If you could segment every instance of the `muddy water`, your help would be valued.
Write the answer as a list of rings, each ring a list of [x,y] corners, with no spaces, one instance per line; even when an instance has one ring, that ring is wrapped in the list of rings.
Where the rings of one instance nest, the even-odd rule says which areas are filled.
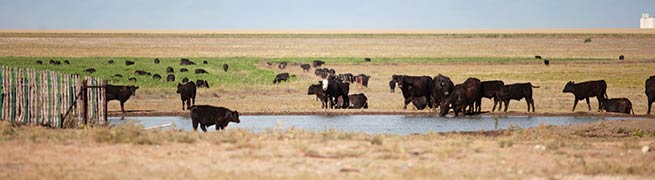
[[[423,134],[429,132],[445,132],[490,130],[505,129],[511,126],[519,126],[523,128],[534,127],[544,123],[550,125],[563,125],[581,123],[593,122],[605,120],[618,120],[623,118],[582,117],[562,116],[500,116],[496,117],[489,115],[466,117],[446,118],[427,116],[385,115],[354,115],[332,116],[304,115],[282,115],[280,116],[240,116],[241,124],[230,123],[227,128],[241,128],[257,132],[261,132],[267,129],[279,128],[284,129],[292,127],[314,131],[320,131],[330,129],[349,132],[363,132],[373,134],[411,134],[416,133]],[[173,128],[185,130],[193,130],[190,117],[176,116],[158,117],[113,117],[109,118],[110,124],[119,124],[127,122],[129,120],[133,120],[141,124],[146,128],[172,124]],[[208,130],[213,131],[215,126],[211,126]]]

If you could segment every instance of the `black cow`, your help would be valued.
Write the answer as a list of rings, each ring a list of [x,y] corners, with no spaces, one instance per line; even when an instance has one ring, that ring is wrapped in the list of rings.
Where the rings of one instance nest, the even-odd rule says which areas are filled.
[[[361,83],[363,87],[368,87],[368,83],[371,76],[368,76],[364,74],[360,74],[355,77],[356,78],[356,82]]]
[[[171,67],[167,67],[166,69],[166,73],[174,73],[174,69]]]
[[[199,124],[204,133],[207,131],[207,126],[215,125],[215,130],[222,130],[226,128],[229,122],[240,123],[239,114],[237,111],[232,111],[226,108],[222,107],[217,107],[206,105],[198,105],[190,108],[191,110],[191,115],[192,123],[194,131],[196,131]]]
[[[645,92],[647,97],[648,109],[647,114],[650,114],[651,110],[652,104],[655,100],[655,75],[653,76],[651,76],[646,80],[645,85]]]
[[[603,80],[599,80],[597,81],[590,81],[579,83],[574,83],[573,81],[569,81],[565,86],[562,92],[565,93],[573,93],[575,97],[574,105],[573,106],[572,111],[575,111],[575,109],[579,100],[585,99],[588,105],[589,111],[591,111],[591,108],[589,100],[590,97],[597,97],[599,105],[599,112],[603,101],[607,96],[606,92],[607,86],[606,82]]]
[[[281,62],[280,64],[279,62],[278,68],[281,69],[285,69],[288,64],[287,62]]]
[[[404,99],[404,109],[407,109],[407,104],[411,103],[412,97],[426,97],[428,101],[428,106],[433,109],[432,102],[432,90],[433,84],[432,86],[433,81],[431,77],[427,76],[416,76],[396,75],[392,75],[392,79],[398,83],[398,87],[401,89]]]
[[[209,85],[207,81],[206,80],[202,80],[198,79],[196,82],[197,87],[200,88],[209,88]]]
[[[146,75],[150,72],[147,72],[143,70],[135,70],[135,74],[138,75]]]
[[[43,64],[43,61],[39,60],[38,61],[37,59],[36,64]]]
[[[537,56],[536,54],[535,59],[542,59],[542,56],[538,55]]]
[[[280,73],[279,75],[278,73],[273,81],[273,84],[278,84],[283,81],[287,81],[289,77],[289,73]]]
[[[195,105],[196,90],[196,86],[194,82],[189,82],[185,84],[178,83],[177,90],[176,92],[181,95],[180,96],[182,101],[182,110],[185,110],[185,103],[186,101],[186,106],[188,110],[192,105]]]
[[[154,79],[160,80],[162,78],[161,75],[157,74],[155,74],[152,76],[153,78]]]
[[[371,58],[364,58],[364,61],[367,62],[371,62]]]
[[[439,74],[433,78],[432,97],[432,105],[434,108],[438,108],[443,100],[450,95],[454,89],[455,84],[452,82],[450,78],[441,74]]]
[[[353,82],[355,79],[353,75],[354,74],[348,73],[344,73],[346,74],[341,74],[337,75],[337,78],[342,81],[347,82]]]
[[[108,60],[108,62],[106,63],[110,64],[114,64],[115,63],[114,60]]]
[[[503,94],[504,86],[504,82],[502,81],[497,80],[493,80],[491,81],[482,81],[481,83],[482,93],[482,97],[492,99],[494,103],[494,104],[491,111],[494,112],[496,108],[497,105],[500,104],[500,106],[498,106],[498,110],[500,111],[502,107],[502,103],[501,97]]]
[[[329,107],[332,108],[332,107],[337,108],[347,108],[350,103],[348,96],[349,90],[349,83],[340,81],[335,77],[334,76],[330,76],[325,80],[320,82],[320,86],[324,87],[324,82],[327,81],[327,86],[325,89],[328,101],[330,103]],[[336,103],[336,99],[340,97],[344,98],[342,103]]]
[[[127,80],[130,82],[137,82],[137,79],[133,77],[132,77]]]
[[[610,99],[605,99],[601,108],[607,112],[613,112],[629,114],[632,112],[633,115],[634,113],[632,108],[632,104],[630,100],[626,98],[612,98]]]
[[[310,64],[301,64],[300,67],[302,68],[303,72],[309,72],[310,68],[311,68]]]
[[[619,60],[624,60],[625,58],[625,56],[624,55],[620,55],[619,58]]]
[[[195,69],[195,74],[207,74],[208,72],[206,70],[202,69]]]
[[[229,65],[227,64],[223,64],[223,68],[224,72],[227,72],[229,67]]]
[[[189,82],[189,79],[186,77],[185,76],[182,80],[182,83],[186,83]]]
[[[51,59],[49,62],[49,64],[56,65],[61,65],[61,61],[56,61]]]
[[[180,65],[195,65],[197,64],[193,62],[188,59],[184,58],[181,58],[180,61]]]
[[[121,74],[116,74],[111,77],[115,78],[121,78],[124,76]]]
[[[180,68],[180,72],[188,72],[188,69],[186,68]]]
[[[349,105],[348,108],[353,109],[368,109],[368,105],[367,98],[363,93],[358,93],[360,94],[353,94],[348,96],[349,101]]]
[[[459,112],[464,112],[466,109],[466,107],[469,107],[469,113],[473,113],[474,111],[478,110],[481,102],[482,93],[481,86],[481,81],[476,78],[469,78],[462,83],[463,84],[458,84],[454,87],[453,91],[446,99],[441,102],[440,107],[440,116],[445,116],[451,108],[455,113],[457,117]]]
[[[323,108],[328,108],[327,99],[327,97],[324,90],[323,89],[321,84],[313,84],[309,86],[308,89],[307,95],[315,95],[317,100],[321,101],[322,106],[320,107]]]
[[[505,105],[504,112],[507,112],[510,100],[519,100],[519,101],[525,97],[528,108],[527,106],[527,111],[530,112],[530,107],[532,107],[532,112],[535,112],[534,101],[533,96],[532,98],[533,92],[532,88],[539,88],[539,86],[534,86],[530,83],[516,83],[518,84],[513,84],[505,85],[502,91],[502,94],[500,98],[503,100]]]
[[[130,65],[134,65],[136,63],[133,61],[126,60],[125,63],[125,65],[130,66]]]
[[[313,67],[315,68],[320,67],[325,64],[325,62],[321,60],[314,60],[312,63]]]
[[[71,61],[66,60],[64,60],[64,64],[68,64],[69,66],[70,62]]]
[[[160,60],[157,58],[155,58],[154,61],[155,64],[160,64]]]
[[[204,64],[208,64],[208,61],[204,60],[203,63]]]
[[[167,80],[165,81],[170,82],[176,81],[175,80],[175,75],[171,74],[168,74],[167,76]]]
[[[331,70],[327,68],[316,68],[314,74],[317,76],[321,77],[322,79],[326,79],[328,76],[332,74],[333,76],[336,72],[336,71],[332,69],[333,70]]]
[[[328,75],[336,75],[336,71],[333,69],[328,69],[327,71]]]
[[[395,92],[396,82],[394,80],[390,80],[389,83],[390,93],[394,93]]]
[[[97,70],[93,68],[88,68],[84,70],[85,72],[89,73],[93,73]]]
[[[125,113],[124,107],[124,103],[133,95],[135,95],[136,90],[140,87],[132,86],[122,86],[106,85],[105,92],[107,101],[116,100],[120,101],[121,112]]]
[[[544,65],[549,66],[550,65],[550,61],[548,59],[544,59]]]

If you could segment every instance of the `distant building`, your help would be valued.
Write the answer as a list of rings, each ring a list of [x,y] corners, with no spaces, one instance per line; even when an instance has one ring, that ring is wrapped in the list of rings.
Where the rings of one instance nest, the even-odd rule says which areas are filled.
[[[643,15],[642,13],[642,18],[640,20],[640,28],[655,28],[655,19],[654,17],[650,17],[650,15],[646,13],[644,13]]]

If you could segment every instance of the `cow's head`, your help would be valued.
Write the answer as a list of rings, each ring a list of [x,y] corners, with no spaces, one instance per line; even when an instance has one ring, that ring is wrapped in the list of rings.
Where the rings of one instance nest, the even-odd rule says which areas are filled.
[[[448,112],[450,108],[449,104],[450,105],[447,101],[446,101],[444,101],[440,103],[440,111],[439,116],[441,117],[445,116]]]
[[[573,93],[574,89],[574,81],[569,81],[565,86],[562,92],[564,93],[569,92]]]
[[[314,84],[309,86],[307,94],[310,95],[316,95],[314,94],[318,95],[322,94],[322,85],[320,84]],[[321,83],[320,80],[319,83]]]
[[[234,111],[230,111],[226,113],[225,114],[225,120],[229,120],[227,121],[230,122],[240,123],[239,114],[236,110]]]
[[[185,86],[180,83],[178,83],[177,89],[176,93],[182,93],[183,87],[183,86]]]
[[[389,83],[390,93],[394,93],[395,89],[396,83],[394,80],[390,80]]]
[[[137,86],[128,86],[128,90],[131,95],[135,95],[136,90],[140,87]]]

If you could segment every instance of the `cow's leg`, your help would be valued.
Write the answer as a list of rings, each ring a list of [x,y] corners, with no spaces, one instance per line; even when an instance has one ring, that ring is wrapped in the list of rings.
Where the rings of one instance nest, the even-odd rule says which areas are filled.
[[[184,100],[182,98],[182,110],[185,110],[184,106],[185,104]]]
[[[509,104],[509,100],[505,100],[504,105],[505,103],[504,112],[507,112]]]
[[[602,111],[601,110],[601,106],[602,108],[604,104],[603,102],[605,101],[603,96],[597,96],[598,104],[598,112]]]
[[[492,111],[490,112],[494,112],[498,103],[499,103],[499,100],[498,99],[494,97],[493,102],[494,100],[494,106],[493,104]],[[499,109],[500,111],[500,106]]]
[[[194,107],[195,103],[195,97],[196,96],[192,97],[192,104]],[[189,107],[190,106],[187,106],[187,110]]]
[[[528,99],[526,99],[527,108],[527,112],[530,112],[530,100]]]
[[[121,111],[123,113],[125,113],[124,106],[124,101],[120,101]]]
[[[655,98],[652,98],[649,97],[648,100],[648,109],[647,114],[651,115],[650,114],[651,112],[651,108],[653,101],[653,99],[655,99]]]
[[[589,97],[585,98],[586,102],[588,105],[588,110],[591,111],[590,102],[589,98],[587,98]]]
[[[404,108],[402,109],[407,109],[407,105],[411,102],[411,99],[410,98],[406,98],[404,102]]]
[[[203,132],[207,132],[206,126],[201,124],[200,126],[203,131]]]
[[[574,100],[574,104],[572,110],[573,111],[575,111],[575,109],[578,103],[578,99],[577,98]]]
[[[530,103],[532,106],[532,112],[535,112],[534,101],[534,99],[530,99]]]
[[[199,122],[195,120],[192,120],[193,128],[194,132],[198,130],[197,129],[199,124]]]

